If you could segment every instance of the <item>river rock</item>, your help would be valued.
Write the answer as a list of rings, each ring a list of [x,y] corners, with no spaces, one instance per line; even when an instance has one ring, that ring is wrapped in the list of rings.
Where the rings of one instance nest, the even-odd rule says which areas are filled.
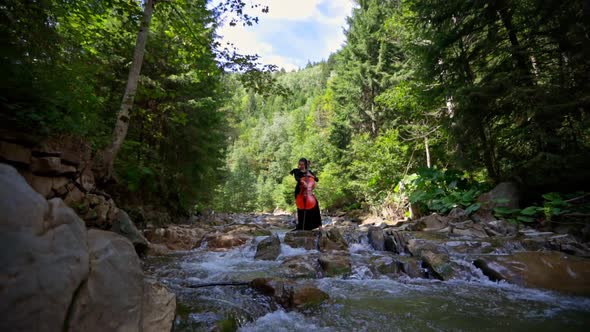
[[[539,288],[558,291],[566,293],[586,296],[590,295],[590,260],[573,256],[558,252],[519,252],[511,255],[499,256],[489,256],[481,257],[473,262],[487,276],[493,281],[504,280],[521,286]]]
[[[294,248],[303,248],[309,250],[316,250],[318,247],[318,231],[307,231],[301,230],[299,231],[290,231],[285,234],[284,243]]]
[[[266,229],[260,225],[254,224],[241,224],[239,225],[233,225],[225,227],[222,227],[222,232],[228,234],[242,235],[249,236],[269,236],[273,234],[270,230]]]
[[[418,219],[412,227],[413,230],[420,231],[433,231],[440,230],[448,226],[449,218],[439,215],[435,213]]]
[[[408,243],[408,251],[415,257],[420,258],[423,262],[431,271],[434,276],[435,277],[442,280],[448,280],[454,278],[455,276],[453,264],[451,264],[449,253],[445,247],[430,241],[418,239],[411,239]]]
[[[391,255],[381,255],[379,256],[375,256],[371,257],[370,262],[370,268],[375,276],[387,276],[391,278],[399,276],[401,272],[401,268],[396,258]]]
[[[510,223],[506,221],[502,220],[492,220],[483,222],[484,228],[489,235],[494,236],[514,236],[518,233],[518,228],[515,223]]]
[[[171,331],[172,329],[175,316],[176,306],[176,298],[175,294],[169,291],[165,286],[158,282],[153,280],[144,280],[142,323],[142,332],[158,332]]]
[[[0,331],[61,331],[68,313],[68,309],[77,289],[87,277],[89,272],[89,263],[85,225],[76,214],[59,199],[47,201],[30,187],[14,168],[0,163],[0,264],[2,271],[0,279]]]
[[[337,227],[328,227],[320,231],[319,240],[319,250],[323,252],[328,251],[340,250],[340,251],[344,250],[348,250],[348,245]]]
[[[111,230],[119,234],[124,236],[131,241],[135,249],[138,254],[144,254],[148,247],[148,242],[144,236],[140,233],[133,222],[125,211],[119,209],[119,210],[115,216]]]
[[[447,216],[448,220],[454,222],[461,222],[467,220],[468,216],[465,210],[462,209],[458,207],[456,207],[451,210]]]
[[[141,326],[143,293],[144,286],[143,275],[139,259],[131,242],[121,235],[111,232],[92,229],[88,231],[88,244],[90,256],[90,273],[85,283],[81,286],[73,303],[71,317],[68,326],[68,331],[139,331]]]
[[[328,295],[313,285],[308,283],[299,284],[290,280],[278,280],[267,278],[260,278],[254,280],[250,283],[251,287],[260,292],[275,299],[282,306],[287,309],[307,309],[311,307],[315,307],[330,298]]]
[[[288,278],[317,278],[320,267],[317,254],[308,255],[294,256],[286,258],[280,266],[280,270],[282,275]]]
[[[487,232],[486,232],[483,224],[476,224],[471,220],[467,220],[462,222],[452,223],[449,224],[450,235],[458,236],[462,237],[479,238],[487,238],[488,236]]]
[[[347,252],[334,252],[330,253],[322,253],[319,257],[319,263],[326,276],[331,277],[339,276],[343,276],[351,274],[352,270],[352,265],[351,261],[350,256]]]
[[[148,241],[152,243],[163,244],[170,250],[191,250],[200,245],[204,235],[209,231],[199,228],[189,227],[185,227],[177,225],[172,225],[165,228],[148,229],[144,234]]]
[[[275,260],[280,255],[281,251],[281,245],[280,240],[276,234],[264,239],[258,243],[255,256],[255,259],[264,260]]]
[[[408,276],[412,278],[426,278],[425,271],[420,262],[416,257],[406,256],[398,256],[396,259],[401,271]]]
[[[207,235],[204,240],[207,244],[207,248],[211,250],[224,250],[233,248],[241,246],[248,242],[251,238],[247,236],[234,234],[226,234],[214,233],[216,234]]]
[[[387,233],[384,242],[384,250],[392,252],[398,254],[403,254],[407,252],[407,242],[413,237],[409,233],[396,231],[392,231]]]
[[[383,230],[381,227],[373,226],[369,228],[368,232],[368,236],[369,244],[376,250],[381,251],[385,250],[385,242]]]

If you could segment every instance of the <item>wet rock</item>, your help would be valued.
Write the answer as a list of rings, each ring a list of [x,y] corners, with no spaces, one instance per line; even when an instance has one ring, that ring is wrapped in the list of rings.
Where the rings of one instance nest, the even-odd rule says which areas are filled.
[[[395,257],[388,255],[381,255],[379,256],[375,256],[371,257],[370,262],[370,268],[374,275],[379,276],[387,276],[391,278],[397,277],[401,274],[402,270],[400,265]]]
[[[440,230],[448,226],[449,218],[435,214],[431,214],[431,215],[418,219],[412,227],[413,230],[420,231],[433,231]]]
[[[208,235],[204,238],[207,244],[207,248],[211,250],[223,250],[241,246],[247,243],[251,238],[243,235],[221,234],[217,233],[217,234]]]
[[[281,264],[279,268],[282,275],[288,278],[317,278],[320,267],[318,260],[318,255],[303,255],[301,256],[295,256],[286,258]]]
[[[318,306],[325,301],[329,299],[328,293],[327,294],[316,287],[312,285],[308,284],[309,285],[298,285],[293,287],[291,299],[290,306],[301,309],[306,309]]]
[[[368,237],[369,243],[374,249],[380,251],[384,251],[385,249],[385,242],[383,230],[381,227],[371,226],[373,227],[369,227],[368,233]]]
[[[408,243],[408,250],[413,256],[421,259],[426,267],[430,269],[434,277],[443,280],[448,280],[455,277],[454,269],[451,263],[448,251],[443,246],[427,240],[411,239]]]
[[[71,318],[68,325],[68,331],[139,331],[142,313],[143,290],[144,286],[143,274],[138,257],[131,243],[124,237],[112,232],[90,229],[88,233],[88,244],[90,255],[90,273],[86,282],[82,284],[72,305]]]
[[[493,252],[495,248],[490,242],[480,241],[475,241],[471,240],[469,241],[449,241],[444,243],[444,245],[449,251],[449,252],[461,254],[485,254]]]
[[[141,327],[142,325],[142,332],[157,332],[172,331],[176,308],[176,298],[175,294],[169,291],[165,286],[158,282],[153,280],[145,280],[144,284]]]
[[[568,254],[577,256],[590,258],[590,246],[586,243],[582,243],[577,241],[572,235],[567,234],[558,235],[550,236],[547,240],[547,247],[552,250],[560,251]]]
[[[112,231],[124,236],[131,241],[135,249],[138,254],[144,254],[148,247],[148,242],[144,236],[140,233],[133,222],[125,211],[119,210],[115,217],[111,230]]]
[[[350,257],[348,252],[334,252],[332,253],[322,253],[319,257],[319,263],[326,276],[331,277],[339,276],[343,276],[351,274],[352,270],[352,265]]]
[[[183,227],[183,226],[174,225],[166,228],[149,229],[144,234],[148,241],[157,244],[164,244],[169,250],[191,250],[200,245],[203,238],[207,231],[200,228]]]
[[[286,233],[284,240],[285,243],[293,248],[303,248],[309,250],[313,250],[317,249],[318,235],[319,233],[316,231],[291,231]]]
[[[556,234],[552,232],[540,232],[533,230],[527,230],[520,232],[524,238],[519,241],[528,251],[540,251],[549,250],[560,251],[571,255],[583,257],[590,257],[590,248],[588,244],[579,242],[572,236],[568,234]]]
[[[267,278],[260,278],[252,281],[250,286],[254,289],[264,294],[273,298],[286,309],[306,309],[317,306],[329,299],[329,296],[324,292],[312,285],[307,283],[301,284],[288,280],[278,280]]]
[[[401,272],[412,278],[426,278],[425,271],[422,267],[421,264],[417,258],[408,256],[398,256],[396,259]]]
[[[257,246],[256,252],[255,259],[264,260],[274,260],[280,255],[281,251],[281,245],[280,240],[277,235],[272,235],[262,240]]]
[[[328,227],[320,231],[319,240],[319,250],[323,252],[327,251],[342,250],[348,250],[348,245],[338,228],[332,227]]]
[[[66,319],[70,303],[77,289],[89,274],[89,261],[86,232],[83,221],[58,198],[47,201],[30,187],[14,168],[0,163],[0,265],[2,270],[0,280],[0,331],[60,331]]]
[[[392,252],[398,254],[402,254],[406,253],[406,249],[408,241],[412,238],[409,233],[405,232],[391,231],[393,232],[388,232],[384,242],[384,250]]]
[[[482,257],[474,261],[475,266],[481,269],[484,274],[494,281],[503,280],[522,286],[546,289],[567,293],[586,296],[590,295],[590,260],[573,256],[558,252],[519,252],[511,255],[499,256],[490,256]]]
[[[456,223],[450,223],[449,228],[450,234],[457,236],[465,237],[478,238],[487,238],[488,236],[483,225],[481,224],[477,224],[470,220],[465,220],[467,221]]]

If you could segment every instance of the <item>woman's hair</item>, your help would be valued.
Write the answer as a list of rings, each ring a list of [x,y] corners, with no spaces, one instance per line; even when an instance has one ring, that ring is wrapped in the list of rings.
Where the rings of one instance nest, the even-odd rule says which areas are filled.
[[[310,168],[309,167],[309,161],[305,158],[301,158],[300,157],[299,162],[304,162],[305,164],[306,169]]]

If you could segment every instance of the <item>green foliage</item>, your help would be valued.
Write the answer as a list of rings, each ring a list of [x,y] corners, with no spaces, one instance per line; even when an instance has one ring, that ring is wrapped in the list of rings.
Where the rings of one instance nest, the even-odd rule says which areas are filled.
[[[417,173],[406,177],[402,183],[411,203],[416,203],[421,205],[428,210],[444,214],[456,207],[463,208],[469,214],[477,211],[480,207],[476,200],[486,187],[485,184],[478,183],[473,181],[464,173],[452,170],[426,169],[420,169]]]

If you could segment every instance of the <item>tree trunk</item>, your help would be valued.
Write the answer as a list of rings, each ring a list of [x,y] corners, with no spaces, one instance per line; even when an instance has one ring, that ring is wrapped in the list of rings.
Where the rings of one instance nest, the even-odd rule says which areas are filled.
[[[430,154],[429,145],[428,137],[426,135],[424,138],[425,149],[426,151],[426,157],[427,167],[430,168],[431,168],[431,158]]]
[[[127,135],[129,124],[129,112],[133,105],[134,99],[136,92],[147,40],[149,32],[149,28],[154,8],[155,0],[146,0],[143,16],[135,47],[132,61],[125,92],[117,116],[116,124],[113,133],[111,145],[105,149],[100,155],[102,159],[98,168],[98,175],[104,182],[112,177],[114,161]]]

